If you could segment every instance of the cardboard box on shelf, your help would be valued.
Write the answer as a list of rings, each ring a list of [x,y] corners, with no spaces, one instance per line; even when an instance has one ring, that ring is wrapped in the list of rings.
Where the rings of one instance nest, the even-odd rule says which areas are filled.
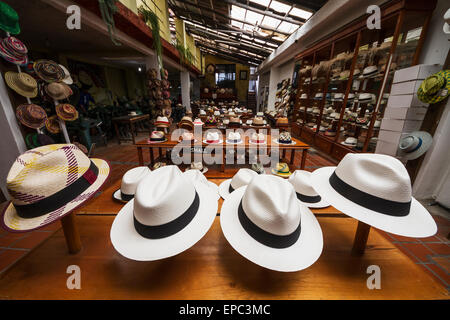
[[[426,65],[422,64],[402,69],[395,72],[393,80],[394,85],[396,83],[414,80],[422,80],[435,73],[436,73],[442,69],[442,66],[437,64],[431,65]]]
[[[381,125],[380,129],[382,130],[386,130],[400,132],[410,132],[419,130],[421,126],[422,122],[422,120],[406,120],[392,119],[388,119],[384,118],[381,123]]]
[[[390,95],[399,95],[412,94],[416,93],[420,86],[423,80],[412,80],[414,81],[409,81],[397,83],[393,84],[391,87]]]
[[[428,109],[427,107],[390,107],[385,110],[384,114],[384,118],[386,119],[411,120],[423,120],[425,116]]]
[[[418,99],[417,94],[411,94],[407,95],[390,95],[387,103],[387,107],[399,108],[400,107],[427,107],[428,105]]]

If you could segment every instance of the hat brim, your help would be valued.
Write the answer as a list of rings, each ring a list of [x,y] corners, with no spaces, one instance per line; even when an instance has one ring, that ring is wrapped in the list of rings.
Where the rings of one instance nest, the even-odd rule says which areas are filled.
[[[274,144],[285,145],[296,145],[296,142],[292,140],[291,141],[290,143],[283,143],[276,140],[278,139],[273,139],[272,142],[276,143]]]
[[[113,194],[113,199],[114,199],[122,203],[127,203],[130,201],[123,200],[121,196],[121,190],[120,189],[116,190]]]
[[[222,144],[223,142],[223,140],[221,139],[217,142],[212,142],[214,143],[207,142],[206,138],[204,141],[203,139],[203,143],[213,145]]]
[[[293,272],[302,270],[312,265],[320,257],[323,247],[323,237],[321,228],[317,220],[311,211],[306,206],[300,206],[301,222],[301,230],[299,238],[292,246],[282,249],[277,249],[266,246],[262,244],[250,236],[241,225],[238,215],[238,208],[247,187],[245,186],[234,191],[223,203],[220,216],[220,222],[223,233],[226,239],[235,250],[244,257],[254,263],[260,266],[271,270],[285,272]]]
[[[313,172],[311,177],[314,188],[320,195],[335,208],[347,215],[374,227],[387,232],[403,236],[420,238],[432,236],[437,232],[437,226],[433,218],[429,213],[416,199],[412,198],[410,212],[407,216],[399,217],[380,213],[361,206],[349,200],[338,193],[329,183],[329,179],[337,167],[325,167],[317,169]]]
[[[41,216],[33,218],[23,218],[19,216],[12,202],[4,210],[1,221],[3,228],[11,232],[26,232],[42,228],[62,218],[85,203],[87,201],[96,194],[96,193],[103,185],[109,176],[110,172],[110,168],[107,161],[99,159],[91,159],[98,168],[99,170],[97,178],[93,184],[73,200],[58,209]]]
[[[136,230],[134,226],[133,212],[135,198],[127,203],[119,212],[113,222],[110,233],[111,242],[116,251],[128,259],[139,261],[153,261],[168,258],[176,255],[190,248],[198,242],[208,231],[213,223],[217,213],[218,204],[217,198],[213,196],[209,187],[200,183],[194,183],[197,192],[200,198],[200,205],[196,215],[186,227],[172,236],[160,239],[148,239],[140,235]]]
[[[292,172],[286,173],[282,173],[275,171],[277,170],[272,169],[271,171],[273,175],[274,175],[285,178],[291,176],[292,174]]]
[[[304,202],[300,200],[298,200],[300,203],[308,207],[309,208],[319,209],[328,207],[331,205],[328,202],[321,197],[321,201],[316,203],[310,203]]]
[[[413,160],[418,158],[428,151],[429,147],[433,144],[433,139],[431,135],[427,132],[422,131],[418,131],[416,132],[412,132],[411,135],[414,135],[419,138],[422,139],[422,144],[416,151],[409,153],[403,151],[403,150],[399,149],[398,154],[399,157],[400,155],[403,159],[408,160]]]
[[[444,33],[449,34],[450,34],[450,25],[448,23],[444,23],[443,29]]]
[[[231,182],[232,179],[228,179],[220,183],[220,184],[218,188],[219,194],[224,200],[231,194],[229,191],[229,189]]]
[[[30,98],[34,98],[38,95],[38,91],[37,87],[35,88],[31,91],[26,91],[17,86],[18,77],[18,73],[11,72],[7,72],[5,75],[5,79],[8,86],[13,90],[20,95],[24,97]]]

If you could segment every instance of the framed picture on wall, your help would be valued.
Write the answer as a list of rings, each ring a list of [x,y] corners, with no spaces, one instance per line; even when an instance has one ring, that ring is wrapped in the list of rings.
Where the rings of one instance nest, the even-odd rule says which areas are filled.
[[[247,80],[248,74],[247,70],[241,70],[239,75],[239,79],[242,80]]]

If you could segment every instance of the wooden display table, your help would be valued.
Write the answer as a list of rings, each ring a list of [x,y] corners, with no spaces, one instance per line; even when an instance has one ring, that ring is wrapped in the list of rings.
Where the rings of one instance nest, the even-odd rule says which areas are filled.
[[[222,233],[218,216],[208,233],[192,248],[174,257],[154,262],[140,262],[127,259],[115,251],[110,242],[110,227],[121,205],[112,200],[112,192],[120,185],[120,180],[83,208],[83,214],[78,214],[77,220],[84,248],[76,255],[68,255],[63,232],[59,231],[6,272],[0,276],[0,298],[5,299],[449,299],[447,290],[392,244],[377,232],[372,232],[365,255],[361,256],[352,255],[350,250],[357,221],[341,214],[332,207],[314,211],[322,228],[324,243],[322,255],[312,266],[302,271],[290,273],[275,272],[260,267],[245,259],[230,246]],[[66,284],[69,275],[66,271],[69,265],[78,265],[81,271],[81,290],[68,290]],[[381,273],[381,290],[369,290],[366,285],[368,277],[367,268],[372,265],[380,266]],[[210,180],[218,184],[221,180]]]
[[[304,170],[308,150],[310,146],[295,138],[291,138],[296,144],[277,144],[274,142],[269,134],[266,138],[266,144],[261,144],[257,145],[249,143],[249,139],[247,136],[242,144],[229,144],[224,141],[222,144],[209,144],[198,141],[191,146],[194,147],[200,147],[204,148],[208,146],[214,147],[221,146],[224,148],[229,148],[240,149],[242,148],[249,149],[266,148],[269,152],[272,147],[277,147],[285,154],[286,150],[290,150],[291,154],[289,163],[294,167],[295,151],[302,151],[302,156],[299,168]],[[149,149],[150,157],[150,167],[155,162],[153,149],[157,148],[160,150],[160,154],[162,154],[162,149],[165,149],[167,155],[167,150],[173,148],[179,144],[179,141],[168,140],[164,142],[149,143],[148,138],[134,143],[137,149],[139,162],[140,166],[144,165],[143,156],[143,149],[145,148]],[[223,160],[221,166],[222,173],[225,169],[225,159],[226,155],[223,151]]]
[[[136,143],[135,138],[136,131],[135,124],[139,122],[145,121],[149,121],[149,114],[144,114],[146,115],[126,116],[118,117],[111,119],[114,124],[115,129],[119,144],[123,141],[130,141],[130,140],[134,143]],[[130,127],[131,138],[121,136],[118,126],[120,124],[124,124]],[[143,131],[146,132],[150,132],[148,131]]]

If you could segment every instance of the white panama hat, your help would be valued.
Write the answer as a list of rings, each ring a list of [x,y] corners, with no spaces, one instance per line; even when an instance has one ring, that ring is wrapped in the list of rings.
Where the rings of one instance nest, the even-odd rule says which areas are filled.
[[[450,34],[450,9],[448,9],[444,15],[444,20],[445,22],[443,28],[444,33],[449,34]]]
[[[129,170],[123,175],[120,189],[116,190],[113,195],[113,198],[119,201],[123,202],[127,202],[133,199],[138,184],[145,176],[152,171],[146,166],[141,166]]]
[[[433,139],[431,135],[427,132],[421,131],[415,131],[404,137],[400,141],[399,146],[399,150],[398,155],[402,157],[403,159],[407,160],[411,160],[416,159],[423,155],[430,147],[432,145]]]
[[[69,70],[64,66],[60,64],[59,63],[59,67],[64,71],[64,77],[62,81],[66,84],[69,85],[73,84],[73,79],[71,77]]]
[[[222,182],[219,186],[219,193],[222,198],[225,199],[234,191],[241,187],[248,185],[253,178],[258,175],[254,170],[249,169],[245,168],[241,168],[233,177],[232,179],[228,179]]]
[[[155,170],[140,182],[136,191],[135,198],[129,202],[120,210],[111,227],[110,236],[113,247],[122,255],[127,258],[138,261],[150,261],[164,259],[178,254],[190,248],[205,235],[213,223],[217,213],[218,203],[209,187],[201,183],[193,182],[181,173],[177,166],[166,166]]]
[[[223,142],[220,135],[219,136],[219,132],[207,132],[206,136],[203,142],[209,144],[219,144]]]
[[[203,184],[210,188],[211,190],[214,194],[217,200],[221,199],[220,198],[218,187],[214,182],[208,181],[203,172],[198,169],[190,169],[192,170],[187,170],[182,174],[184,175],[194,183],[198,182]]]
[[[224,236],[233,248],[244,257],[256,264],[265,268],[277,271],[288,272],[298,271],[309,267],[320,257],[323,247],[323,238],[320,226],[316,218],[307,207],[299,203],[292,185],[284,179],[271,175],[257,175],[248,186],[240,188],[231,194],[223,203],[220,216],[220,223]]]
[[[304,205],[310,208],[324,208],[330,206],[329,203],[322,199],[322,198],[314,189],[312,185],[311,178],[311,172],[303,170],[295,170],[293,174],[289,177],[288,181],[292,184],[296,193],[298,200]]]
[[[229,133],[227,137],[226,142],[229,144],[238,144],[242,143],[241,134],[238,132],[229,132]]]
[[[360,154],[348,153],[336,167],[325,167],[315,170],[312,175],[312,182],[315,190],[335,208],[356,219],[384,231],[403,236],[420,238],[434,235],[437,231],[436,223],[426,209],[412,196],[411,183],[407,170],[401,162],[395,158],[387,155],[362,153]]]

